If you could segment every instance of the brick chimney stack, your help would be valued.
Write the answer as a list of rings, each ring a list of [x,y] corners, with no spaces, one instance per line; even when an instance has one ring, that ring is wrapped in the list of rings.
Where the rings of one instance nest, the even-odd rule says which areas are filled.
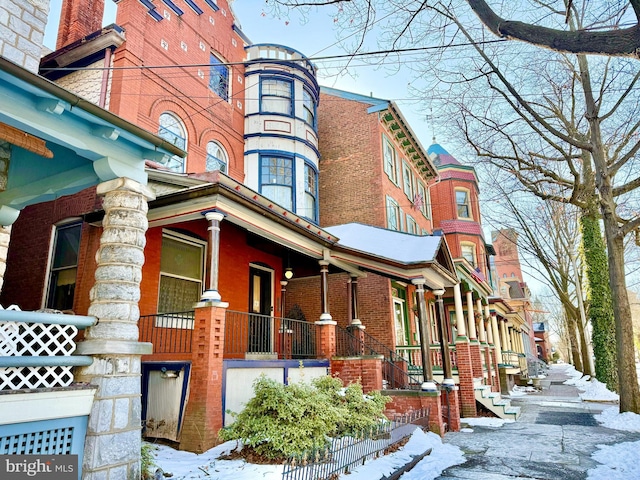
[[[102,26],[102,20],[104,13],[104,0],[63,0],[58,34],[56,48],[59,49],[96,31],[100,30]]]

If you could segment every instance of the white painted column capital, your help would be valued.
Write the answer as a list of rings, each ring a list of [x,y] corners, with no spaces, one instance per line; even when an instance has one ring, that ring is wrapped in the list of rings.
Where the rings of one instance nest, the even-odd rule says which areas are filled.
[[[226,217],[223,213],[216,211],[208,211],[203,213],[208,222],[210,256],[209,269],[209,279],[207,288],[203,293],[201,297],[201,303],[208,303],[221,304],[221,296],[218,290],[219,268],[219,254],[220,232],[220,222]]]

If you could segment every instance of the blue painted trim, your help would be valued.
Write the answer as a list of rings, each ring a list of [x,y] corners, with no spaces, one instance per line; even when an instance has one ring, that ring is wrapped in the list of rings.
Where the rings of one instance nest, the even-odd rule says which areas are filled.
[[[251,44],[252,42],[251,41],[238,26],[234,23],[232,26],[232,30],[237,33],[243,42],[247,44]]]
[[[141,379],[142,383],[141,388],[142,405],[141,416],[141,420],[146,420],[146,416],[148,392],[148,385],[149,373],[152,371],[161,371],[163,367],[169,370],[184,370],[184,375],[181,396],[178,423],[178,434],[182,427],[182,421],[184,414],[187,399],[186,397],[190,378],[191,362],[186,362],[170,361],[168,362],[142,362],[141,367]]]
[[[97,318],[92,316],[70,315],[48,313],[40,312],[26,311],[0,310],[0,322],[7,322],[38,323],[49,324],[68,325],[72,325],[82,329],[95,325],[97,322]]]
[[[318,225],[319,221],[319,197],[318,199],[319,191],[319,171],[314,164],[306,160],[305,161],[305,166],[309,166],[315,173],[315,190],[314,195],[315,203],[314,214],[314,218],[302,217]],[[306,177],[302,180],[306,182]],[[306,187],[304,192],[306,195]]]
[[[204,11],[192,0],[185,0],[185,3],[198,15],[200,15],[204,13]]]
[[[371,114],[372,113],[380,112],[381,111],[388,110],[390,106],[390,103],[386,103],[384,104],[380,104],[372,106],[367,109],[367,113]]]
[[[378,105],[383,105],[387,106],[390,104],[390,100],[383,99],[379,98],[341,90],[333,88],[321,86],[321,93],[325,93],[330,95],[335,96],[349,100],[359,101],[358,102],[371,104]]]
[[[259,110],[260,114],[264,114],[277,115],[284,116],[288,118],[295,118],[294,91],[294,81],[290,78],[282,78],[282,76],[272,75],[261,75],[259,85]],[[263,88],[263,80],[274,80],[289,83],[289,107],[291,114],[285,114],[278,112],[274,112],[266,111],[262,110]],[[274,95],[270,95],[269,97],[280,98],[286,98]],[[289,75],[285,75],[285,77],[289,77]]]
[[[204,0],[206,4],[216,12],[220,9],[219,8],[213,0]]]
[[[256,137],[274,138],[278,138],[295,141],[302,143],[306,145],[311,148],[318,157],[320,157],[320,153],[317,147],[311,142],[298,136],[267,133],[255,133],[253,134],[245,134],[243,138],[246,139]]]
[[[77,468],[78,480],[81,480],[85,438],[87,429],[88,420],[88,416],[76,416],[63,418],[20,423],[4,425],[0,425],[0,444],[3,443],[1,439],[5,437],[12,437],[20,435],[31,434],[67,428],[72,428],[73,430],[70,448],[70,454],[78,455],[78,464]],[[60,444],[52,442],[48,444],[50,448],[54,448]],[[9,454],[16,454],[16,450],[12,449]],[[39,454],[37,451],[31,454]]]
[[[316,102],[319,102],[319,96],[320,92],[324,87],[319,86],[315,78],[310,76],[308,72],[297,65],[291,64],[290,67],[303,71],[305,73],[304,77],[293,73],[275,69],[254,70],[245,72],[245,77],[253,75],[262,75],[278,77],[286,77],[301,81],[305,85],[310,88]],[[308,82],[310,77],[313,81],[314,82]]]
[[[24,367],[64,366],[90,366],[93,362],[93,357],[82,355],[67,356],[57,355],[52,355],[50,356],[44,355],[42,356],[6,356],[0,357],[0,368],[6,368],[15,367],[19,368]]]
[[[291,47],[280,44],[270,43],[259,43],[257,44],[253,44],[246,47],[245,46],[245,50],[255,47],[274,47],[282,49],[291,53],[295,53],[301,56],[310,63],[309,59],[306,55],[299,51]]]
[[[138,0],[148,9],[147,13],[155,20],[159,22],[160,21],[164,19],[164,17],[155,10],[156,6],[149,0]]]
[[[182,10],[170,0],[161,0],[164,4],[170,8],[176,15],[181,16],[184,14],[184,11]]]
[[[291,187],[292,203],[290,211],[296,213],[296,199],[297,195],[296,188],[296,166],[295,155],[289,152],[277,151],[270,151],[274,153],[268,153],[268,151],[261,151],[259,155],[258,167],[259,187],[259,193],[263,196],[271,201],[271,199],[262,193],[262,167],[263,157],[269,156],[270,157],[275,157],[288,159],[292,162],[291,173],[292,177],[291,180],[292,184]],[[268,184],[279,186],[288,187],[286,184]]]
[[[320,99],[316,99],[313,92],[309,91],[308,87],[305,85],[303,85],[303,92],[307,93],[312,97],[313,107],[313,124],[309,124],[303,117],[303,121],[312,127],[315,133],[317,134],[317,107]],[[302,108],[304,113],[305,109],[304,108],[304,93],[303,98]]]
[[[245,156],[252,154],[262,154],[279,156],[286,155],[291,156],[302,159],[307,163],[314,164],[313,160],[301,154],[297,153],[293,153],[289,151],[278,150],[266,149],[255,149],[253,150],[248,150],[244,152]]]

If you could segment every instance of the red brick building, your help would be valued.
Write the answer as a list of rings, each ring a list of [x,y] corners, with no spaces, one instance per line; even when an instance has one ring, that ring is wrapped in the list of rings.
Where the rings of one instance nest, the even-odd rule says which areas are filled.
[[[227,421],[225,410],[240,410],[254,377],[260,373],[287,381],[300,377],[299,362],[304,361],[306,379],[334,368],[352,380],[359,370],[366,389],[389,387],[408,385],[406,360],[396,361],[394,346],[388,352],[372,349],[359,325],[366,324],[370,338],[398,338],[419,355],[417,319],[433,318],[425,308],[414,310],[413,290],[451,286],[454,280],[451,257],[441,237],[417,236],[430,230],[426,183],[434,170],[395,106],[385,114],[385,162],[388,178],[382,220],[372,224],[411,233],[393,232],[389,244],[431,252],[418,257],[382,256],[378,244],[352,246],[320,226],[318,212],[335,210],[321,199],[332,194],[319,188],[319,94],[314,67],[300,53],[286,47],[247,45],[226,1],[155,2],[118,1],[117,25],[99,28],[103,2],[64,1],[58,49],[42,60],[42,74],[164,138],[187,152],[186,161],[146,150],[148,182],[157,198],[149,203],[144,263],[138,300],[140,341],[153,343],[154,353],[143,357],[142,411],[147,435],[179,442],[181,447],[201,452],[216,442],[217,429]],[[9,287],[2,294],[2,302],[28,309],[49,308],[85,313],[96,293],[90,290],[97,272],[91,260],[99,250],[104,212],[92,189],[79,194],[26,208],[16,223],[5,274]],[[104,139],[116,139],[123,133],[114,128],[92,132]],[[432,411],[434,430],[443,431],[439,406]],[[411,183],[398,184],[405,168],[413,175]],[[418,396],[418,405],[440,401]],[[104,159],[118,171],[118,157]],[[302,318],[282,319],[292,311],[300,312]],[[243,62],[248,55],[255,61],[245,70]],[[342,359],[331,364],[337,353]]]

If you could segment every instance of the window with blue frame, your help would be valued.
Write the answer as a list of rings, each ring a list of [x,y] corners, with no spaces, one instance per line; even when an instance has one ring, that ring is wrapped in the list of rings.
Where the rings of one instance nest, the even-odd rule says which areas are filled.
[[[304,172],[305,187],[303,208],[299,209],[299,213],[303,216],[317,223],[317,171],[310,165],[305,163]]]
[[[292,116],[292,81],[273,78],[261,78],[261,87],[260,110],[261,112],[282,114]]]
[[[228,158],[226,153],[222,146],[215,141],[211,141],[207,143],[206,171],[214,171],[219,170],[226,174],[227,170]]]
[[[266,197],[289,210],[293,210],[293,158],[270,156],[262,156],[261,161],[260,192]]]
[[[170,113],[164,113],[160,114],[159,121],[158,136],[166,140],[170,143],[184,150],[186,150],[187,141],[186,130],[181,120],[176,116]],[[185,171],[186,158],[182,158],[174,154],[169,160],[165,166],[176,173],[184,173]]]
[[[229,99],[229,67],[227,66],[219,59],[215,55],[211,54],[210,57],[210,71],[209,88],[219,96],[226,101]]]
[[[303,117],[306,122],[311,125],[315,128],[316,124],[315,122],[316,110],[316,105],[312,95],[305,87],[303,90]]]

